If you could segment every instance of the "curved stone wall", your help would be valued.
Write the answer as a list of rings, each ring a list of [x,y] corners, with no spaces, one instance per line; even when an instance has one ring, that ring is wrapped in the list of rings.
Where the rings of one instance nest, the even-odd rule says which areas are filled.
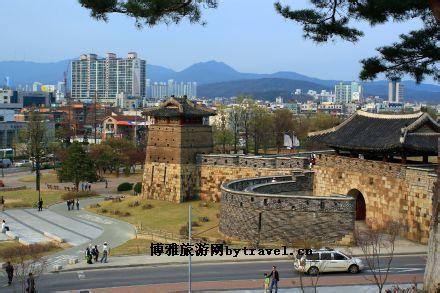
[[[312,171],[290,176],[283,176],[252,178],[233,181],[223,184],[221,188],[222,196],[220,214],[220,231],[227,236],[252,241],[259,239],[263,242],[268,241],[280,241],[288,243],[300,243],[306,240],[311,240],[326,243],[349,242],[354,228],[355,218],[355,205],[354,198],[347,196],[330,196],[320,197],[311,195],[313,176]],[[261,218],[261,229],[259,226]]]

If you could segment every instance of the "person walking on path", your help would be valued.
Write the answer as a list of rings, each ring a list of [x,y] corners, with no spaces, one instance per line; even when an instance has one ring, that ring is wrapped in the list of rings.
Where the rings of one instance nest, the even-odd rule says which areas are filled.
[[[91,191],[91,183],[88,183],[88,190]]]
[[[276,266],[273,266],[271,273],[267,276],[270,278],[272,278],[271,280],[269,292],[273,293],[272,292],[272,291],[275,287],[275,291],[273,292],[277,293],[278,287],[279,277],[279,273],[276,268]]]
[[[82,182],[81,185],[81,190],[84,191],[84,182]]]
[[[36,293],[35,282],[35,280],[32,273],[31,272],[28,274],[27,283],[27,287],[26,292],[31,293]]]
[[[88,245],[90,246],[86,248],[85,255],[86,260],[87,264],[92,264],[92,256],[91,245]]]
[[[8,280],[8,285],[10,286],[12,282],[13,278],[14,268],[10,262],[11,261],[8,261],[5,268],[7,274]]]
[[[38,211],[42,211],[43,207],[43,201],[40,197],[40,200],[38,202]]]
[[[105,187],[107,190],[108,186],[108,181],[109,180],[105,179]]]
[[[107,260],[109,252],[109,248],[107,242],[104,242],[103,247],[103,253],[102,257],[100,261],[102,263],[107,263]]]
[[[76,203],[76,207],[78,211],[79,209],[79,199],[77,198]]]
[[[67,203],[68,211],[70,211],[70,200],[67,200],[66,203]]]
[[[97,245],[95,245],[92,249],[92,254],[94,258],[94,261],[97,262],[98,262],[99,255],[99,251]]]
[[[264,273],[264,293],[268,293],[269,291],[270,279],[267,274],[268,273]]]

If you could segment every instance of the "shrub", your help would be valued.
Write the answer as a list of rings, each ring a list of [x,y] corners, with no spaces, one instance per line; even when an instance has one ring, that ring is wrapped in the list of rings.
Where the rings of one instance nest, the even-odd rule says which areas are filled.
[[[199,217],[199,221],[202,222],[208,222],[209,220],[210,219],[206,216],[202,216],[204,217]]]
[[[137,201],[130,202],[128,205],[128,207],[135,207],[140,206],[140,202],[136,200]]]
[[[100,212],[105,214],[106,213],[109,211],[105,208],[102,208],[100,211]]]
[[[199,203],[199,207],[205,207],[205,208],[209,207],[209,203],[205,201],[203,201]]]
[[[134,192],[137,192],[135,193],[140,194],[142,190],[142,184],[141,182],[137,182],[134,186],[133,188]]]
[[[179,230],[179,234],[182,236],[187,236],[189,231],[188,228],[188,226],[186,225],[182,226],[181,227]]]
[[[77,192],[73,191],[69,191],[61,197],[65,200],[81,198],[85,198],[99,196],[97,195],[99,194],[94,191],[81,191]]]
[[[129,212],[124,212],[126,213],[122,212],[121,212],[120,216],[125,217],[131,216],[131,213]]]
[[[145,209],[143,210],[148,209],[152,209],[154,206],[151,204],[147,204],[149,203],[145,204],[142,206],[142,209]]]
[[[194,221],[192,223],[192,227],[199,227],[200,225],[198,222]]]
[[[123,182],[125,183],[121,183],[117,188],[117,191],[120,192],[124,191],[128,191],[132,190],[133,186],[133,184],[128,182]]]
[[[102,206],[98,203],[94,204],[92,204],[91,203],[90,208],[98,208]]]

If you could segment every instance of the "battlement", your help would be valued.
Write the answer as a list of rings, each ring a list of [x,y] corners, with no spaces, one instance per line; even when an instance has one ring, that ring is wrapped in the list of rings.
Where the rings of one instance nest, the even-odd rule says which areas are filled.
[[[307,167],[309,163],[308,157],[299,155],[297,156],[264,156],[242,155],[214,154],[198,154],[197,157],[197,164],[202,166],[206,165],[217,166],[234,166],[238,167],[261,168],[298,168],[302,169]]]

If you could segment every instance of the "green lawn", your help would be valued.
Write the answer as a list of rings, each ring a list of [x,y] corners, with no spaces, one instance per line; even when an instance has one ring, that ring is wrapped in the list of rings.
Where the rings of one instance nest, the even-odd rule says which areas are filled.
[[[114,202],[108,201],[100,203],[100,207],[87,208],[90,211],[119,219],[143,228],[158,229],[178,234],[180,228],[186,224],[188,220],[188,207],[190,204],[193,208],[193,212],[192,223],[197,222],[199,226],[193,228],[193,234],[196,234],[207,229],[218,225],[219,221],[217,217],[220,205],[219,203],[209,203],[208,207],[200,207],[201,201],[192,201],[179,204],[155,200],[142,200],[138,197],[134,196],[128,196],[121,202]],[[198,236],[200,237],[222,238],[217,227]],[[200,217],[207,217],[209,222],[201,222]],[[149,209],[144,209],[143,206],[147,204],[154,206]],[[135,201],[139,202],[140,206],[131,206]],[[127,211],[131,215],[124,215]]]
[[[8,209],[13,208],[32,207],[37,203],[38,199],[38,191],[31,189],[24,189],[26,190],[8,191],[4,192],[0,192],[0,196],[3,196],[5,201],[5,208]],[[62,201],[62,196],[65,192],[60,190],[54,191],[42,190],[41,194],[43,201],[43,205],[46,207],[52,204]]]
[[[41,183],[43,187],[44,185],[44,183],[59,183],[57,175],[55,172],[56,171],[49,171],[51,172],[41,174]],[[30,174],[32,175],[25,176],[19,179],[19,181],[28,183],[29,182],[35,182],[35,174]]]

